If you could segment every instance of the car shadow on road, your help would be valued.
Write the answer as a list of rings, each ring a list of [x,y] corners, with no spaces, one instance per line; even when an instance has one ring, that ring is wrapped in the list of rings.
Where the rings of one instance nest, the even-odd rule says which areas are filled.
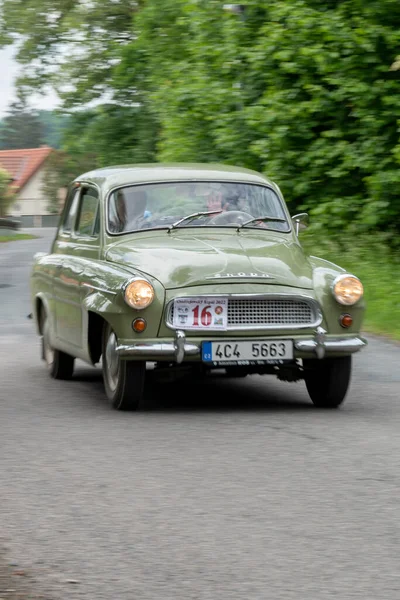
[[[290,388],[282,384],[283,389],[279,390],[267,384],[273,381],[272,377],[260,379],[255,383],[250,377],[240,381],[233,379],[216,379],[212,381],[196,382],[195,384],[188,382],[180,382],[173,384],[158,385],[154,382],[148,385],[143,405],[141,410],[154,412],[193,411],[289,411],[302,411],[311,409],[312,405],[290,392]]]
[[[214,376],[203,379],[186,378],[175,382],[162,383],[158,382],[148,373],[144,397],[140,407],[140,412],[147,412],[234,411],[302,411],[316,410],[308,399],[303,382],[291,383],[279,382],[274,376],[249,376],[243,379],[229,378],[225,376]],[[105,394],[100,369],[81,369],[76,371],[73,380],[80,383],[81,391],[83,383],[89,398],[99,406],[103,406],[108,404]]]

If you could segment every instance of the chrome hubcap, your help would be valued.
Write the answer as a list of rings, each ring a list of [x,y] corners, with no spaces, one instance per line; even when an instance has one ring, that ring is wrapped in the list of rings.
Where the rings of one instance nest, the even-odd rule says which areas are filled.
[[[109,387],[114,391],[118,385],[119,371],[119,358],[116,352],[117,340],[114,332],[111,332],[108,338],[106,346],[105,359],[105,370],[108,382]]]

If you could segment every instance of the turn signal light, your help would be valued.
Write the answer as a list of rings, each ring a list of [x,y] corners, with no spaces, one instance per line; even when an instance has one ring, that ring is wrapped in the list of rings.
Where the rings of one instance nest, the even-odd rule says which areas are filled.
[[[141,318],[136,318],[132,323],[132,327],[135,332],[140,333],[144,331],[146,329],[147,325],[145,319]]]
[[[340,318],[340,323],[343,328],[347,328],[351,326],[353,322],[353,319],[351,315],[347,314],[343,314]]]

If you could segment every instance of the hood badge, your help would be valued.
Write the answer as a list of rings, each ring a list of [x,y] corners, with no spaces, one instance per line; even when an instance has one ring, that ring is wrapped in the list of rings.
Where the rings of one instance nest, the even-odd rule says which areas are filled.
[[[251,273],[240,272],[236,273],[218,273],[212,276],[205,277],[208,279],[216,279],[239,278],[246,278],[246,279],[250,278],[255,279],[253,278],[268,279],[274,279],[273,277],[267,274],[255,273]]]

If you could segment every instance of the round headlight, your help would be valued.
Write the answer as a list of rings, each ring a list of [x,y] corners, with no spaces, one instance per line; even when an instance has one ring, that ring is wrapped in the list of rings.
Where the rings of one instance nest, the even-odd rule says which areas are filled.
[[[358,278],[352,275],[341,275],[336,278],[333,284],[333,294],[338,303],[344,305],[353,305],[362,297],[364,292],[362,283]]]
[[[152,285],[147,281],[143,279],[138,279],[133,281],[126,286],[124,295],[126,303],[133,308],[138,309],[142,309],[146,308],[153,302],[155,293]]]

